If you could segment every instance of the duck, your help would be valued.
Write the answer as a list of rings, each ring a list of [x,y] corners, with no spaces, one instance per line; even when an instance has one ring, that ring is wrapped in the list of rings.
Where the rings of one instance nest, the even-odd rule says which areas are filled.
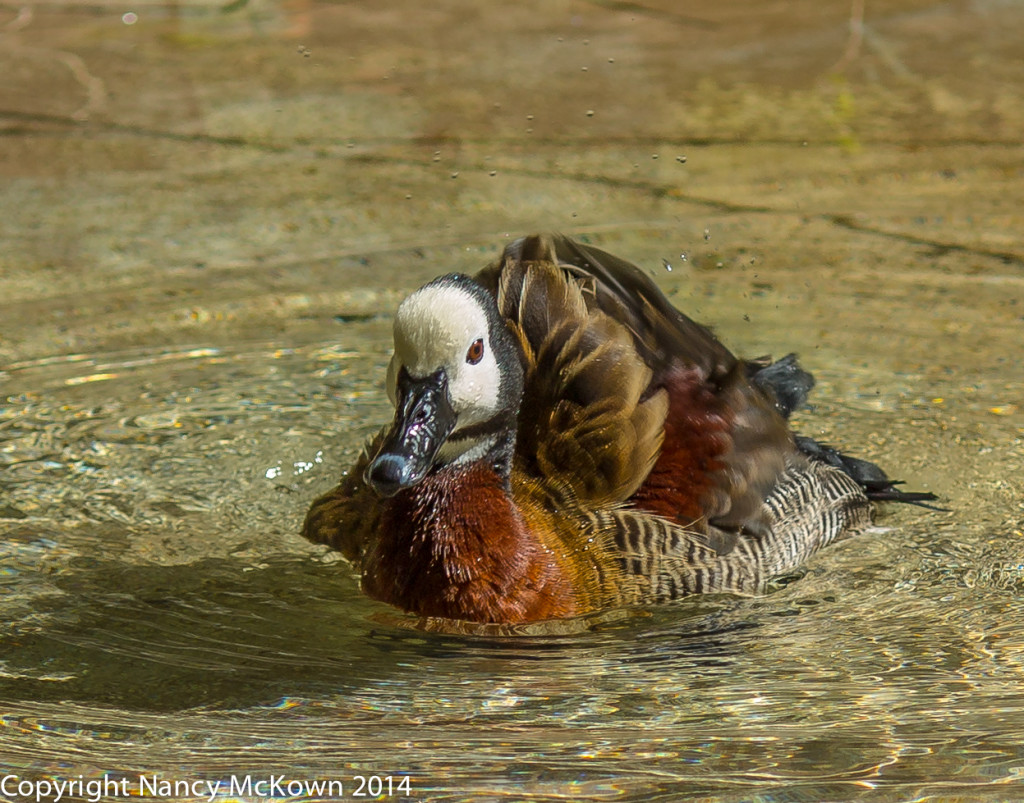
[[[771,579],[797,568],[819,549],[869,529],[876,500],[926,504],[933,494],[904,492],[878,466],[791,431],[790,414],[803,405],[815,381],[792,354],[778,360],[737,358],[706,328],[676,309],[641,268],[592,246],[555,233],[520,237],[473,277],[453,272],[428,283],[401,301],[394,318],[394,352],[386,372],[386,390],[395,412],[333,489],[313,501],[303,522],[303,537],[338,551],[355,567],[366,595],[421,617],[507,625],[573,618],[612,608],[659,604],[697,594],[759,595]]]

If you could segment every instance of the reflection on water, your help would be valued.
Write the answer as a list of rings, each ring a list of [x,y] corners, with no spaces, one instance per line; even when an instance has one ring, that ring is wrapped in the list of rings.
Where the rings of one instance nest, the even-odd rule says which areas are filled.
[[[665,4],[579,2],[486,8],[468,3],[367,5],[306,0],[116,4],[101,0],[0,7],[0,557],[0,754],[5,772],[38,779],[269,779],[341,779],[351,800],[356,775],[411,779],[393,800],[1000,800],[1024,797],[1024,454],[1020,213],[1019,9],[1002,2],[690,4],[685,15]],[[761,599],[709,598],[538,627],[442,632],[363,597],[347,564],[297,536],[301,517],[390,413],[381,385],[390,347],[390,315],[402,294],[438,273],[479,268],[513,235],[557,227],[647,266],[672,299],[746,356],[797,350],[820,382],[798,428],[881,463],[914,487],[938,492],[951,513],[883,507],[876,531],[828,550]],[[193,790],[159,797],[207,799]]]
[[[7,534],[0,585],[5,625],[0,697],[8,701],[2,736],[7,765],[19,773],[67,778],[69,766],[113,770],[133,779],[153,771],[213,779],[285,769],[295,778],[347,778],[362,773],[411,774],[414,799],[434,799],[451,790],[472,800],[502,797],[604,799],[648,793],[659,799],[709,795],[741,801],[763,786],[789,795],[848,799],[872,790],[935,794],[1016,776],[1023,763],[1015,724],[1024,713],[1023,564],[1002,509],[983,510],[970,527],[954,516],[900,509],[886,511],[882,530],[828,552],[766,598],[707,598],[625,616],[607,614],[552,632],[437,634],[362,596],[345,565],[295,535],[303,509],[389,411],[378,384],[386,360],[388,321],[341,324],[340,342],[113,354],[9,366],[12,382],[39,390],[9,398],[0,427]],[[864,420],[884,413],[868,405]]]

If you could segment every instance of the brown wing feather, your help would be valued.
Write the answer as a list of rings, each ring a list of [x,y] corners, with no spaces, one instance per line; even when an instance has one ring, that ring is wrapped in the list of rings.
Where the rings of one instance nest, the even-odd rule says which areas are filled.
[[[646,478],[659,453],[667,400],[664,393],[649,393],[651,371],[638,356],[632,334],[597,308],[589,308],[578,285],[552,262],[506,261],[497,288],[498,307],[520,339],[525,373],[525,390],[520,412],[516,451],[517,459],[527,472],[549,481],[550,487],[567,489],[578,502],[601,506],[625,502]]]
[[[476,278],[500,296],[500,283],[513,297],[527,274],[522,265],[558,263],[565,278],[564,287],[576,289],[592,320],[599,311],[631,335],[633,351],[650,372],[644,394],[667,392],[669,399],[669,426],[660,456],[636,501],[688,525],[698,515],[723,528],[742,527],[756,531],[763,527],[763,501],[778,481],[785,466],[785,455],[796,452],[786,423],[764,391],[750,382],[743,364],[705,328],[675,309],[648,276],[627,261],[559,235],[533,235],[512,243],[499,260]],[[568,347],[567,334],[545,328],[557,315],[545,319],[532,312],[527,317],[527,339],[548,336],[551,349]],[[599,356],[595,346],[585,339],[575,348]],[[606,355],[610,360],[627,355],[618,343]],[[605,334],[594,325],[587,332],[597,338]],[[621,381],[609,372],[602,375],[608,381]]]
[[[655,372],[655,384],[660,381],[660,373],[669,369],[680,360],[701,367],[710,375],[728,371],[737,360],[707,328],[693,321],[673,306],[650,277],[634,265],[611,254],[560,235],[550,235],[551,247],[559,264],[576,268],[578,273],[587,278],[598,307],[624,323],[640,340],[642,357]]]

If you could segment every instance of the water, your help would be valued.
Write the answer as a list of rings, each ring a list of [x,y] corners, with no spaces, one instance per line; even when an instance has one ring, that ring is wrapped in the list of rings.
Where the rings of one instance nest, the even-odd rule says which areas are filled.
[[[0,20],[0,135],[0,532],[0,766],[21,780],[113,780],[223,781],[221,799],[279,797],[268,779],[343,781],[342,800],[392,778],[392,800],[1005,800],[1024,796],[1024,418],[1020,105],[1017,93],[1020,12],[1011,4],[865,6],[861,44],[845,51],[859,4],[816,4],[817,14],[697,5],[687,13],[590,4],[495,12],[447,4],[394,11],[300,0],[234,4],[225,12],[197,3],[139,6],[130,25],[121,6],[49,3]],[[913,488],[937,492],[948,512],[881,507],[876,531],[828,550],[760,599],[712,597],[545,627],[438,632],[363,596],[347,564],[297,535],[305,511],[391,413],[382,386],[393,310],[402,295],[438,273],[482,267],[513,235],[556,227],[646,266],[674,301],[747,357],[796,350],[820,381],[797,429],[881,463]],[[150,792],[161,799],[207,799],[200,786]]]

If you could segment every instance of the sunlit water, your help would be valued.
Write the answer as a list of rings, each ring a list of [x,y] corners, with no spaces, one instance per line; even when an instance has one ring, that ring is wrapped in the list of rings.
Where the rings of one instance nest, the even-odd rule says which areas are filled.
[[[221,781],[220,799],[281,797],[268,780],[341,781],[343,791],[302,791],[300,798],[446,800],[1008,800],[1024,798],[1024,313],[1019,12],[1012,3],[813,3],[691,3],[682,15],[659,3],[501,4],[359,4],[305,0],[118,4],[99,0],[0,8],[0,578],[0,778],[72,781]],[[396,300],[436,273],[482,267],[512,235],[558,228],[644,265],[677,303],[746,357],[796,350],[819,383],[797,429],[878,462],[913,489],[936,491],[948,512],[881,506],[875,531],[830,549],[756,599],[715,597],[508,632],[484,628],[442,631],[365,598],[347,564],[297,535],[306,507],[331,485],[390,412],[382,385]],[[150,799],[208,799],[194,787],[148,792]],[[0,799],[28,799],[6,786]]]
[[[298,538],[300,516],[389,413],[380,382],[387,359],[389,319],[336,323],[330,341],[88,355],[31,361],[8,367],[8,384],[34,390],[10,396],[0,419],[5,540],[0,584],[3,615],[2,740],[5,768],[24,777],[88,779],[109,771],[132,782],[158,772],[177,779],[337,779],[352,791],[357,776],[409,777],[410,799],[614,799],[636,795],[665,801],[706,794],[729,800],[1003,795],[981,785],[1016,784],[1024,770],[1024,605],[1024,566],[1011,510],[967,509],[968,496],[955,497],[953,515],[904,508],[884,510],[879,530],[830,550],[761,599],[707,598],[651,610],[602,615],[556,632],[440,634],[363,597],[347,565]],[[820,406],[802,416],[804,431],[831,431],[839,414],[845,438],[884,415],[895,443],[914,438],[898,383],[881,386],[882,401],[828,401],[831,384],[858,376],[856,367],[825,368]]]

